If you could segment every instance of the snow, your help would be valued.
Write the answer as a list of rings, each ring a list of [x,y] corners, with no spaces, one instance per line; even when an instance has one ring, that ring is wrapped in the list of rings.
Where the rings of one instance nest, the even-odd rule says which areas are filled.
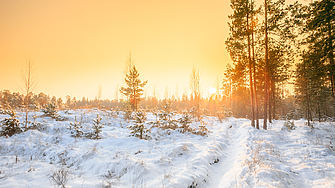
[[[250,126],[250,120],[230,118],[221,124],[215,117],[205,117],[204,121],[211,132],[208,136],[203,136],[153,128],[150,136],[154,139],[148,140],[142,140],[135,137],[130,137],[130,131],[125,127],[131,124],[122,119],[122,115],[112,115],[106,111],[94,110],[72,110],[68,112],[62,111],[58,113],[67,120],[59,122],[44,116],[39,112],[30,112],[30,117],[37,115],[36,121],[42,123],[44,127],[43,131],[32,130],[6,138],[0,136],[0,187],[55,187],[49,176],[56,171],[62,169],[69,171],[66,187],[138,187],[204,187],[208,188],[231,187],[331,187],[335,186],[335,153],[334,149],[335,135],[335,126],[332,122],[314,123],[314,130],[305,125],[305,120],[294,121],[297,129],[289,131],[282,128],[285,121],[275,121],[269,126],[269,130],[258,130]],[[75,119],[81,122],[86,132],[91,129],[93,119],[97,117],[98,113],[102,118],[103,127],[100,140],[72,137],[68,128]],[[156,117],[149,113],[147,121],[154,121]],[[24,114],[19,112],[20,122],[24,122]],[[193,123],[191,127],[198,127],[200,123]],[[0,115],[0,120],[4,119],[8,115]]]

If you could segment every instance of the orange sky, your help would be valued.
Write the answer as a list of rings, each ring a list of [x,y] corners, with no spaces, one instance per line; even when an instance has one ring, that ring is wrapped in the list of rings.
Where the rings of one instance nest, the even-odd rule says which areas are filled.
[[[127,55],[131,50],[133,59],[140,73],[140,79],[149,81],[146,87],[147,95],[152,95],[154,86],[160,98],[164,97],[164,93],[166,86],[170,94],[174,94],[178,84],[179,98],[185,90],[189,90],[189,78],[193,65],[202,71],[201,82],[203,94],[207,98],[209,88],[215,84],[217,77],[221,80],[225,65],[231,61],[226,51],[224,43],[228,35],[227,16],[232,13],[228,0],[113,0],[97,1],[85,0],[71,1],[67,0],[47,1],[41,0],[0,0],[0,62],[1,66],[0,81],[0,90],[7,89],[18,92],[21,84],[20,71],[22,66],[30,57],[34,62],[38,83],[37,93],[42,92],[64,98],[67,94],[80,100],[83,96],[93,99],[97,94],[98,86],[102,85],[102,98],[114,99],[117,84],[122,85],[123,70]]]

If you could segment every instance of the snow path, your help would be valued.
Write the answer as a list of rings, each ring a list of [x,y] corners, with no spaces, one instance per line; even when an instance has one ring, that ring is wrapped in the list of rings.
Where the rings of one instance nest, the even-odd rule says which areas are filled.
[[[246,144],[248,139],[250,135],[246,127],[251,125],[248,122],[242,124],[235,121],[231,123],[231,124],[227,131],[228,131],[227,146],[223,151],[220,157],[220,161],[217,166],[214,167],[213,172],[212,180],[207,187],[212,188],[232,187],[237,184],[240,174],[242,170],[242,164],[246,156]]]

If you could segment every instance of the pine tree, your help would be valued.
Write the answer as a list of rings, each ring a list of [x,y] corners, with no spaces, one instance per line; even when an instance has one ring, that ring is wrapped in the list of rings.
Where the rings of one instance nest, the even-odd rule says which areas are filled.
[[[143,94],[143,88],[147,83],[147,81],[142,82],[139,78],[139,74],[135,66],[132,66],[132,67],[126,75],[125,80],[127,86],[125,87],[121,87],[120,92],[126,96],[127,96],[129,100],[133,111],[137,111],[138,105],[141,99],[141,97]]]
[[[244,111],[248,110],[247,114],[250,114],[250,117],[252,126],[255,126],[254,122],[255,118],[255,90],[254,86],[255,78],[254,73],[252,70],[254,62],[251,53],[251,47],[254,51],[254,44],[252,41],[252,36],[254,32],[255,28],[253,22],[253,16],[255,13],[254,8],[254,3],[247,0],[238,1],[236,0],[231,0],[231,5],[230,5],[233,10],[233,14],[229,15],[230,23],[228,23],[230,31],[229,36],[226,41],[227,49],[234,63],[234,66],[232,70],[231,80],[237,84],[230,84],[236,86],[232,88],[232,93],[236,94],[233,100],[238,100],[239,105],[234,105],[234,111],[237,111],[236,115],[241,117],[245,116]],[[249,93],[245,95],[248,89]],[[249,85],[247,85],[247,81],[249,81]],[[249,97],[250,100],[244,98]],[[247,106],[250,109],[246,109]]]
[[[176,129],[177,127],[177,121],[173,119],[175,112],[172,111],[171,106],[172,105],[171,101],[167,102],[163,106],[163,111],[162,111],[158,114],[160,127],[166,129]]]
[[[191,117],[187,111],[184,111],[182,116],[183,117],[179,118],[179,122],[181,125],[179,128],[183,129],[180,131],[183,133],[187,132],[191,132],[193,130],[189,128],[191,127],[189,127],[192,122]]]
[[[253,80],[254,79],[252,69],[252,65],[254,62],[252,61],[251,52],[251,32],[253,32],[253,29],[249,29],[251,28],[250,17],[252,16],[251,11],[254,11],[249,9],[253,7],[252,4],[250,7],[249,2],[248,0],[247,2],[247,13],[246,18],[247,36],[248,55],[248,59],[249,77],[250,88],[251,106],[251,124],[254,128],[255,126],[255,106]]]
[[[10,118],[6,118],[1,122],[2,124],[2,128],[1,135],[4,136],[11,136],[15,134],[21,133],[22,131],[22,130],[20,126],[20,121],[18,120],[18,116],[16,114],[15,110],[11,109],[7,110],[4,112],[11,117]]]
[[[75,121],[72,123],[71,121],[69,129],[71,130],[71,136],[75,137],[76,138],[81,137],[83,135],[82,126],[83,125],[79,124],[81,123],[76,121],[76,117],[75,116]]]
[[[334,12],[335,2],[330,0],[323,0],[321,1],[316,1],[307,6],[300,5],[298,10],[295,10],[297,19],[302,32],[301,32],[305,37],[300,44],[306,47],[301,54],[302,60],[297,66],[295,85],[295,90],[298,103],[303,113],[308,121],[308,125],[310,125],[310,121],[312,121],[314,117],[318,117],[319,121],[325,116],[334,116],[334,108],[333,104],[334,100],[334,79],[335,75],[334,54],[334,43],[335,37],[333,36],[335,32],[335,14]]]
[[[258,19],[261,15],[261,9],[256,7],[253,0],[245,0],[239,1],[235,0],[231,0],[231,7],[234,13],[229,15],[230,23],[228,23],[230,31],[229,36],[226,41],[227,50],[233,62],[232,68],[225,73],[230,76],[225,78],[224,82],[225,93],[230,85],[230,102],[233,103],[232,110],[236,117],[244,117],[248,115],[252,122],[251,124],[259,127],[258,115],[259,101],[263,102],[264,108],[262,109],[264,113],[264,129],[266,129],[267,117],[269,117],[269,122],[276,115],[276,102],[279,98],[277,96],[278,90],[278,86],[285,84],[290,74],[289,68],[294,59],[291,47],[295,40],[293,20],[289,11],[291,7],[287,7],[284,0],[265,0],[265,17],[263,25],[258,24]],[[256,119],[256,125],[253,123]]]
[[[101,139],[99,134],[103,131],[102,130],[104,124],[101,123],[102,118],[98,116],[100,115],[98,114],[97,113],[97,118],[95,119],[93,119],[93,127],[92,125],[93,132],[92,139],[97,139],[95,140]]]
[[[268,89],[269,97],[268,103],[269,122],[276,118],[276,102],[279,98],[278,97],[279,90],[278,86],[286,83],[286,82],[290,77],[292,73],[289,69],[294,60],[294,57],[296,49],[294,47],[296,40],[296,30],[294,26],[294,20],[292,16],[291,10],[293,5],[288,6],[285,4],[285,0],[269,0],[268,3],[268,40],[268,65],[269,85]]]
[[[323,0],[319,1],[316,1],[310,4],[311,9],[307,23],[307,29],[310,34],[307,39],[311,50],[314,50],[319,54],[320,60],[326,66],[329,75],[329,79],[331,83],[331,87],[334,94],[335,92],[335,67],[334,56],[335,26],[334,28],[335,22],[335,4],[334,0]]]
[[[59,115],[56,109],[56,105],[54,102],[53,104],[52,103],[45,105],[45,108],[40,110],[43,112],[45,116],[50,117],[57,120],[58,121],[62,121],[65,119]]]
[[[267,130],[267,123],[268,113],[267,115],[268,109],[268,105],[267,107],[268,101],[268,96],[269,80],[268,69],[269,65],[268,60],[268,26],[267,24],[268,20],[267,15],[268,17],[268,4],[267,6],[268,1],[266,0],[264,0],[265,18],[264,24],[265,32],[264,31],[265,39],[265,43],[264,41],[265,47],[265,55],[264,59],[265,64],[264,71],[265,82],[264,87],[264,114],[263,129],[266,130]]]
[[[41,110],[44,114],[44,115],[49,117],[53,117],[57,116],[56,105],[51,103],[49,104],[48,104],[44,107],[46,108]]]
[[[132,135],[130,136],[134,136],[140,139],[150,139],[150,135],[149,137],[148,133],[151,133],[151,130],[147,127],[145,123],[146,123],[146,113],[143,111],[137,111],[135,115],[134,125],[128,126],[127,128],[131,130],[130,134]]]

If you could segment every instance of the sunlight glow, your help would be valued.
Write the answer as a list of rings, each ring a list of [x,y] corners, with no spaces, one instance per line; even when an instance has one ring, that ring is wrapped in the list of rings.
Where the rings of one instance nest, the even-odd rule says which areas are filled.
[[[211,87],[209,90],[209,94],[212,94],[216,93],[216,88]]]

